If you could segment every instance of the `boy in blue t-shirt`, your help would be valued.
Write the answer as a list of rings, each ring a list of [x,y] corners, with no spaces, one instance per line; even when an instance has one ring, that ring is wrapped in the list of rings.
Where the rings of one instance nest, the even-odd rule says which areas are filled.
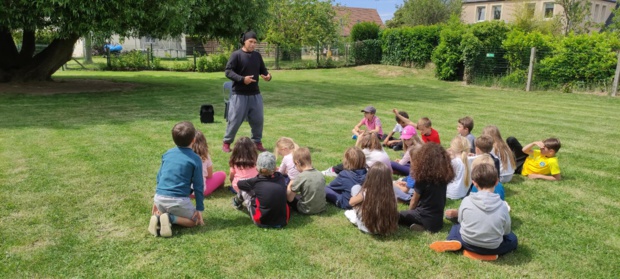
[[[177,146],[167,151],[162,157],[162,162],[157,177],[157,186],[148,231],[155,236],[172,237],[171,225],[175,224],[187,227],[191,227],[204,224],[202,213],[204,206],[203,202],[204,198],[203,192],[204,184],[201,158],[190,147],[194,143],[196,131],[192,123],[185,121],[176,124],[172,130],[172,138]],[[190,195],[193,184],[196,206],[193,205],[190,199]]]

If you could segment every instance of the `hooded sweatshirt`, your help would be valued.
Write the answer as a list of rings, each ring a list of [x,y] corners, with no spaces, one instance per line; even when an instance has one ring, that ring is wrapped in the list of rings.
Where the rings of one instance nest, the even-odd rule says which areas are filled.
[[[458,220],[461,225],[460,232],[463,240],[467,243],[478,247],[490,249],[495,249],[499,247],[503,240],[503,236],[511,232],[511,221],[507,207],[497,194],[483,191],[472,194],[464,198],[458,210]]]
[[[345,170],[341,171],[335,179],[327,186],[339,194],[340,194],[336,203],[340,208],[347,209],[353,208],[349,205],[349,201],[351,197],[351,188],[355,185],[362,185],[365,179],[367,171],[364,167],[363,169],[351,170]]]

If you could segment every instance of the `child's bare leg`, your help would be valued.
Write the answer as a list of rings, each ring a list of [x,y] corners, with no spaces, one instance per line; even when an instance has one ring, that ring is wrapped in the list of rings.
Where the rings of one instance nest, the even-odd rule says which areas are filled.
[[[458,217],[458,210],[454,209],[447,209],[445,212],[445,217],[448,218],[454,218]]]
[[[176,219],[173,223],[184,227],[192,227],[196,226],[196,222],[190,219],[184,217],[176,216],[175,215]]]

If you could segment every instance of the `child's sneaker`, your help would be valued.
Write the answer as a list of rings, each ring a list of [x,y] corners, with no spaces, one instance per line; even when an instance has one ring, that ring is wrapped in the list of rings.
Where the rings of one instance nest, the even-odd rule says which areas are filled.
[[[357,225],[357,215],[355,211],[353,210],[346,210],[344,213],[345,217],[354,225]]]
[[[243,203],[239,200],[237,196],[235,196],[234,198],[233,196],[232,203],[233,207],[238,210],[242,210],[243,206]]]
[[[458,241],[452,240],[448,241],[437,241],[432,243],[429,247],[433,250],[437,252],[453,251],[457,251],[461,249],[462,248],[462,244]]]
[[[414,224],[416,223],[413,224],[409,227],[411,231],[424,232],[425,230],[425,229],[422,225],[418,224]]]
[[[473,252],[466,250],[464,250],[463,253],[464,256],[471,259],[478,260],[489,261],[493,261],[498,259],[498,255],[483,255]]]
[[[157,237],[158,236],[158,232],[159,220],[158,216],[154,215],[152,215],[149,222],[148,231],[153,235]]]
[[[324,171],[322,171],[322,174],[325,176],[333,177],[337,177],[337,174],[334,172],[332,167],[329,168]]]
[[[161,214],[159,219],[161,228],[160,229],[160,235],[163,237],[171,237],[172,235],[172,231],[171,226],[172,226],[170,222],[169,215],[168,213],[163,213],[165,214]]]

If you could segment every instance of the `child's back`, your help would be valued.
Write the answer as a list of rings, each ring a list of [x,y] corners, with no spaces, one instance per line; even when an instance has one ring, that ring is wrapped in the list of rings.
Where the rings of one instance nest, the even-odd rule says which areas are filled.
[[[328,188],[340,193],[340,195],[337,200],[336,205],[344,209],[350,209],[349,201],[351,197],[351,188],[355,185],[359,185],[363,184],[367,171],[365,167],[361,169],[350,170],[346,170],[341,171],[338,175],[333,181],[329,183]]]
[[[275,172],[276,167],[275,162],[275,156],[269,152],[263,152],[258,157],[256,165],[259,172],[259,176],[238,182],[239,189],[251,196],[250,200],[247,207],[253,221],[257,226],[275,228],[281,228],[287,225],[290,217],[290,211],[287,202],[287,196],[286,187],[283,176],[279,172]]]
[[[503,236],[511,231],[511,221],[507,207],[498,194],[485,191],[482,191],[471,194],[464,198],[459,208],[459,221],[461,225],[461,234],[464,241],[472,245],[483,248],[494,249],[498,247],[503,241]]]
[[[301,198],[297,204],[297,210],[302,213],[307,214],[315,214],[324,211],[326,206],[325,191],[325,179],[322,173],[313,168],[311,169],[305,170],[299,174],[296,180],[294,180],[291,186],[291,190],[300,194]]]

